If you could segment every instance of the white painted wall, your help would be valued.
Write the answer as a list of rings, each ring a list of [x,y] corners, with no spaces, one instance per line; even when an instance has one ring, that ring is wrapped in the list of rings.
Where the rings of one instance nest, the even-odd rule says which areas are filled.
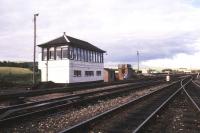
[[[83,82],[94,81],[103,80],[103,76],[104,72],[103,74],[104,64],[102,63],[94,63],[84,62],[80,61],[70,60],[70,83]],[[81,77],[74,77],[74,70],[81,70],[81,75],[82,73]],[[85,76],[85,71],[94,71],[94,76]],[[96,74],[96,71],[101,71],[101,76],[97,76]]]
[[[40,61],[39,64],[39,69],[41,69],[41,78],[42,82],[47,81],[52,81],[56,83],[69,83],[69,60],[54,60],[50,61]],[[47,75],[48,72],[48,77]]]
[[[56,83],[68,83],[85,82],[94,81],[103,80],[103,74],[104,64],[102,63],[92,63],[80,61],[70,60],[69,59],[63,60],[57,60],[41,61],[41,55],[39,55],[40,60],[39,61],[39,66],[38,66],[41,71],[41,81],[43,82],[48,81],[52,81]],[[74,70],[81,70],[81,77],[74,77]],[[90,76],[90,77],[85,76],[85,71],[94,71],[94,76]],[[96,71],[101,71],[101,76],[97,76],[96,73]],[[48,73],[48,77],[47,74],[47,72]],[[48,72],[47,71],[48,68]]]

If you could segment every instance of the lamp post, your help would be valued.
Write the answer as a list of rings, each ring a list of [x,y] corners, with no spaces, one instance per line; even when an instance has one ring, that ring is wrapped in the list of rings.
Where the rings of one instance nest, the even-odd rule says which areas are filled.
[[[33,84],[34,86],[36,81],[35,76],[35,68],[36,64],[35,60],[36,56],[36,17],[40,15],[38,14],[34,14],[34,45],[33,58]]]
[[[137,55],[138,63],[138,74],[139,72],[139,51],[137,51]]]

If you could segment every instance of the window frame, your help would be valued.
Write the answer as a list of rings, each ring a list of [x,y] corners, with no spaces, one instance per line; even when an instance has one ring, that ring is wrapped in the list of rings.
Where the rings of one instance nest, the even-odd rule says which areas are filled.
[[[69,47],[69,58],[70,60],[74,60],[74,50],[73,52],[74,48],[73,47]]]
[[[57,47],[55,48],[56,54],[55,52],[56,60],[62,60],[62,47]],[[58,50],[60,53],[60,58],[58,55]]]
[[[95,63],[97,63],[97,52],[95,50]]]
[[[62,54],[61,52],[62,57],[61,55],[63,61],[63,59],[68,59],[69,57],[69,47],[61,47],[61,50]],[[64,51],[66,51],[66,57],[63,56],[65,56]]]
[[[90,50],[88,50],[88,62],[90,62]]]
[[[77,53],[78,59],[76,60],[81,61],[81,53],[80,48],[77,48]]]
[[[100,71],[96,71],[96,76],[101,76],[102,72]]]
[[[44,61],[48,60],[48,48],[42,48],[42,61]],[[43,57],[45,57],[46,54],[46,58]],[[45,52],[45,55],[44,54]]]
[[[82,71],[80,70],[74,70],[73,73],[74,71],[73,76],[74,77],[81,77],[82,75]]]
[[[55,47],[50,47],[49,50],[48,54],[49,56],[49,60],[55,60]]]
[[[93,77],[94,75],[94,71],[85,71],[85,77]]]
[[[74,60],[78,60],[77,48],[75,47],[74,46],[73,51]]]
[[[84,49],[81,48],[80,50],[81,52],[81,61],[84,61]]]
[[[87,55],[88,51],[89,50],[85,50],[85,62],[88,62],[88,53]]]

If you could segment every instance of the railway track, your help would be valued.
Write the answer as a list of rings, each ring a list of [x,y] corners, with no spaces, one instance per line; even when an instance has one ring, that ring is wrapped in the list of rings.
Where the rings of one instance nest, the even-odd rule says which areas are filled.
[[[147,133],[154,132],[187,132],[198,133],[200,129],[200,111],[199,107],[200,103],[199,96],[200,98],[200,87],[198,84],[194,84],[196,83],[192,81],[187,84],[188,85],[183,86],[178,96],[174,98],[173,102],[172,102],[164,109],[157,113],[157,116],[151,121],[150,121],[144,126],[140,129],[140,132],[149,132]]]
[[[49,90],[48,88],[44,89],[34,90],[30,90],[16,91],[0,91],[0,100],[3,101],[10,100],[14,99],[15,100],[26,97],[30,97],[35,96],[48,94],[57,93],[69,93],[82,90],[89,89],[94,89],[98,87],[112,86],[115,85],[131,83],[135,83],[145,81],[161,80],[162,78],[164,81],[165,77],[163,76],[159,76],[157,77],[144,77],[140,79],[132,80],[117,81],[108,83],[109,82],[99,83],[94,83],[78,85],[72,85],[64,87],[50,88]],[[178,78],[177,76],[173,76],[173,79],[177,79]]]
[[[149,122],[140,132],[147,133],[155,133],[162,132],[169,133],[182,132],[198,133],[200,129],[200,117],[199,112],[194,105],[190,100],[183,90],[181,90],[177,95],[163,110],[156,114],[156,117]]]
[[[90,102],[93,100],[98,99],[102,99],[107,97],[111,97],[127,92],[137,90],[137,89],[149,86],[152,86],[160,83],[163,81],[156,81],[152,82],[149,81],[140,83],[137,84],[133,83],[122,86],[119,87],[119,86],[108,89],[89,92],[78,94],[73,94],[65,97],[54,99],[43,101],[32,103],[24,104],[2,108],[0,110],[0,125],[5,125],[13,121],[15,121],[24,118],[29,119],[27,118],[32,117],[36,115],[44,115],[42,114],[53,112],[63,108],[64,107],[72,105],[75,106],[79,104],[85,104],[86,102]]]
[[[178,82],[162,89],[147,95],[141,97],[135,100],[129,102],[118,107],[114,108],[96,116],[71,127],[60,132],[61,133],[67,132],[72,133],[70,132],[76,133],[80,132],[84,133],[91,132],[100,132],[104,133],[111,132],[117,132],[121,133],[126,132],[132,132],[132,131],[136,132],[140,130],[158,111],[176,95],[183,87],[184,86],[189,83],[188,78],[186,78],[181,82],[185,85],[181,86],[180,82]]]
[[[193,81],[185,87],[184,88],[183,87],[184,91],[193,104],[200,113],[200,86]]]

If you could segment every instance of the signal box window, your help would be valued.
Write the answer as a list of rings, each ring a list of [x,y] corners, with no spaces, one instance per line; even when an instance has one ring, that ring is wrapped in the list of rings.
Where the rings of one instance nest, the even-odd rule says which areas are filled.
[[[47,48],[43,48],[42,54],[42,58],[43,62],[45,60],[47,60]]]
[[[99,76],[101,76],[101,71],[96,71],[96,75]]]
[[[85,71],[85,76],[94,76],[94,72],[92,71]]]
[[[53,47],[49,49],[49,60],[54,60],[55,58],[54,59],[55,55],[54,51],[55,49]]]
[[[74,70],[74,77],[81,77],[81,71],[79,70]]]

